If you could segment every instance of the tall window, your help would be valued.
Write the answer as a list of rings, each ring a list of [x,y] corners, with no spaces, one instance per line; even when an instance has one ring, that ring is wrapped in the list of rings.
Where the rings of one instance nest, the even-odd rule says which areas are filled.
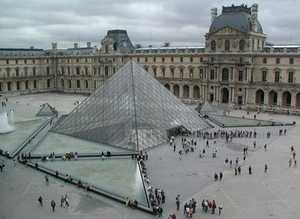
[[[80,88],[80,80],[77,80],[77,88]]]
[[[80,73],[80,67],[76,67],[76,74],[79,75]]]
[[[239,41],[239,49],[240,51],[244,51],[245,49],[245,39],[244,41],[243,39]]]
[[[238,80],[239,81],[243,81],[243,71],[239,71]]]
[[[37,75],[36,74],[36,67],[33,67],[32,72],[33,72],[33,76]]]
[[[15,69],[16,73],[17,78],[19,75],[19,69],[18,67]]]
[[[230,51],[230,41],[229,40],[225,40],[225,51]]]
[[[294,72],[290,71],[292,72],[288,72],[288,83],[293,83],[294,81]]]
[[[265,82],[267,81],[267,71],[262,71],[262,81]]]
[[[214,71],[213,68],[210,72],[210,80],[214,80]]]
[[[280,58],[276,58],[276,64],[280,64]]]
[[[108,77],[109,75],[109,70],[108,66],[105,66],[105,77]]]
[[[192,80],[193,76],[193,68],[190,68],[190,72],[189,70],[190,75],[189,75]]]
[[[171,73],[171,77],[174,78],[174,68],[170,68]]]
[[[37,81],[35,79],[33,84],[34,88],[35,90],[37,87]]]
[[[216,41],[214,40],[212,41],[211,42],[211,49],[212,51],[216,51]]]
[[[160,70],[162,70],[162,77],[165,77],[165,68],[164,67]]]
[[[265,56],[263,59],[263,64],[267,64],[267,58]]]
[[[229,81],[229,72],[228,68],[223,68],[222,73],[222,81]]]
[[[294,64],[294,58],[290,57],[292,58],[289,58],[289,64]]]
[[[180,70],[180,79],[183,79],[184,71],[182,67]]]
[[[279,82],[280,80],[280,72],[279,71],[275,71],[275,82]]]
[[[49,75],[50,73],[50,69],[48,65],[46,69],[46,74]]]
[[[155,78],[157,75],[157,68],[155,67],[153,67],[153,74]]]
[[[26,77],[28,74],[28,68],[26,67],[24,67],[24,73]]]

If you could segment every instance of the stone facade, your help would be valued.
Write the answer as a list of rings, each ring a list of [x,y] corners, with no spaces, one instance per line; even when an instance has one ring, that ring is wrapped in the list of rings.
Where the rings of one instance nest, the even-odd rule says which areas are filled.
[[[94,47],[89,43],[84,47],[78,47],[78,44],[74,44],[74,48],[64,49],[58,49],[57,44],[52,42],[52,48],[48,50],[31,49],[0,49],[0,94],[23,94],[50,91],[72,93],[84,93],[88,94],[101,85],[122,66],[129,60],[133,60],[142,65],[146,70],[160,81],[166,88],[187,103],[197,103],[206,101],[217,103],[229,104],[236,107],[255,109],[259,108],[263,110],[294,113],[300,113],[300,45],[274,45],[266,43],[266,37],[258,20],[258,5],[254,4],[251,8],[243,5],[237,6],[223,7],[221,15],[214,7],[211,12],[211,26],[205,37],[205,47],[173,47],[167,46],[156,48],[152,47],[142,48],[134,48],[125,30],[110,30],[107,35],[101,42],[100,48]]]

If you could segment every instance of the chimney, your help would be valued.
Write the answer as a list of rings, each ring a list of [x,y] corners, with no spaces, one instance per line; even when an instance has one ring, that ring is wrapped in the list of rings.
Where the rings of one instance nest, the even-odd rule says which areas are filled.
[[[91,42],[87,42],[87,48],[91,48]]]
[[[74,43],[74,49],[78,49],[78,43]]]
[[[252,31],[257,32],[257,26],[258,10],[258,4],[253,4],[251,7],[251,17]]]
[[[57,49],[57,43],[56,42],[52,42],[52,49],[55,50]]]
[[[218,9],[216,8],[212,8],[211,11],[211,23],[213,23],[213,22],[218,15]]]

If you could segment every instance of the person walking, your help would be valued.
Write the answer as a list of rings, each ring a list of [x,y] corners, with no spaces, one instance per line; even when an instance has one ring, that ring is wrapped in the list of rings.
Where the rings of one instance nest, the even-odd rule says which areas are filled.
[[[265,144],[264,146],[264,150],[266,153],[267,149],[267,144]]]
[[[264,172],[267,173],[268,167],[268,165],[266,163],[264,167]]]
[[[61,197],[60,207],[64,207],[65,199],[63,195]]]
[[[252,173],[252,169],[251,164],[248,169],[249,173],[250,176]]]
[[[55,210],[55,208],[56,204],[54,200],[52,200],[51,202],[51,206],[53,213]]]
[[[221,171],[219,174],[219,180],[222,181],[223,175],[223,173]]]
[[[220,204],[218,208],[219,212],[218,211],[220,217],[221,213],[221,212],[223,208],[224,207]]]
[[[241,175],[241,167],[239,165],[238,170],[238,175]]]
[[[293,153],[293,158],[295,161],[296,154],[295,150]]]
[[[39,195],[38,201],[41,207],[43,206],[43,198],[40,196]]]
[[[177,195],[176,198],[176,206],[178,212],[180,208],[180,195]]]
[[[215,214],[216,205],[215,200],[213,200],[212,205],[212,214]]]
[[[290,158],[289,161],[289,167],[291,167],[292,163],[292,158]]]
[[[45,175],[45,180],[47,186],[49,183],[49,179],[47,175]]]

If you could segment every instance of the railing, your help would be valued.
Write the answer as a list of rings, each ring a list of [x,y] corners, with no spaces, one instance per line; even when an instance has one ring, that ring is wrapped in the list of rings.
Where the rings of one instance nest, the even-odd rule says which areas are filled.
[[[34,139],[46,126],[50,124],[50,123],[53,118],[47,120],[42,124],[32,133],[28,136],[14,152],[10,155],[9,156],[10,158],[14,158],[14,157],[19,154],[18,153],[24,149],[30,141]]]

